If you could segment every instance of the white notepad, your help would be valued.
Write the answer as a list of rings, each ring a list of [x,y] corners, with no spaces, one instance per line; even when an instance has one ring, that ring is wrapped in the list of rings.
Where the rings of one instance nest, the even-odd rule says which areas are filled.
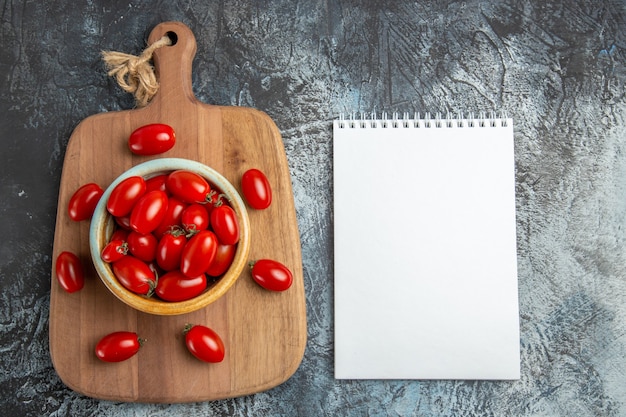
[[[335,120],[334,125],[334,237],[335,377],[339,379],[471,379],[510,380],[520,378],[520,352],[516,244],[513,122],[509,119],[436,120],[413,118],[400,120]]]

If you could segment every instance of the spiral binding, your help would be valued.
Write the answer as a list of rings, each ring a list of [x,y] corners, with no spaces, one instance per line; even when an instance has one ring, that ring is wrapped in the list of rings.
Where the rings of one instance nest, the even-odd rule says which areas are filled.
[[[444,118],[440,113],[435,113],[434,117],[428,112],[421,115],[418,111],[411,116],[409,112],[404,112],[401,117],[398,112],[393,112],[390,117],[387,112],[383,112],[379,115],[375,112],[371,113],[351,113],[349,117],[345,117],[344,113],[340,113],[339,117],[337,120],[339,128],[450,128],[455,127],[462,128],[467,127],[471,128],[476,127],[507,127],[509,119],[505,112],[498,114],[490,111],[489,115],[481,111],[477,116],[470,112],[466,118],[462,112],[455,115],[448,112]]]

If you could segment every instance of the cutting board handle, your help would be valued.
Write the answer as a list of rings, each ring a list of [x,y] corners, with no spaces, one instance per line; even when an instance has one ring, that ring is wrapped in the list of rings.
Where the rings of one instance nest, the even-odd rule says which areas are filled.
[[[196,103],[192,88],[192,63],[196,53],[196,41],[192,31],[187,26],[180,22],[163,22],[155,27],[151,32],[148,39],[148,44],[151,44],[165,36],[169,36],[172,41],[172,45],[156,49],[154,53],[153,58],[157,78],[160,84],[158,92],[152,100],[151,104],[165,102],[185,102]]]

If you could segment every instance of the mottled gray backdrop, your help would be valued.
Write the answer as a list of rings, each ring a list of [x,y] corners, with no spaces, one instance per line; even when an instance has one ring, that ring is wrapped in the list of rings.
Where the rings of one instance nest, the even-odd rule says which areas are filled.
[[[229,415],[254,416],[626,416],[626,66],[626,7],[623,1],[576,0],[360,1],[217,1],[7,0],[0,2],[0,283],[0,409],[3,415],[104,416]],[[131,108],[134,101],[106,76],[99,54],[102,48],[140,54],[148,33],[158,22],[178,19],[191,27],[199,42],[192,83],[197,98],[210,104],[252,106],[267,112],[281,129],[290,165],[302,243],[307,302],[309,340],[302,364],[293,377],[279,387],[257,395],[209,403],[173,405],[119,404],[82,397],[66,388],[56,376],[47,351],[51,254],[59,182],[65,147],[77,122],[95,113]],[[333,375],[332,119],[341,112],[505,112],[515,120],[518,239],[522,377],[517,382],[427,381],[335,381]]]

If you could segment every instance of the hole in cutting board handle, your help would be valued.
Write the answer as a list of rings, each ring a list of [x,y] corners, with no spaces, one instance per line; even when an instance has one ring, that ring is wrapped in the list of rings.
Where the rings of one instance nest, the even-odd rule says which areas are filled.
[[[171,31],[167,31],[165,35],[170,39],[171,43],[170,47],[171,46],[177,45],[176,44],[178,40],[178,36],[175,32]]]
[[[194,104],[196,100],[193,93],[191,76],[193,58],[196,51],[196,42],[192,31],[185,25],[179,22],[164,22],[153,28],[148,38],[148,43],[153,44],[161,39],[170,39],[170,46],[155,50],[154,59],[154,66],[159,84],[159,91],[152,99],[158,102],[165,96],[168,102],[172,101],[175,96],[182,103],[186,102]]]

